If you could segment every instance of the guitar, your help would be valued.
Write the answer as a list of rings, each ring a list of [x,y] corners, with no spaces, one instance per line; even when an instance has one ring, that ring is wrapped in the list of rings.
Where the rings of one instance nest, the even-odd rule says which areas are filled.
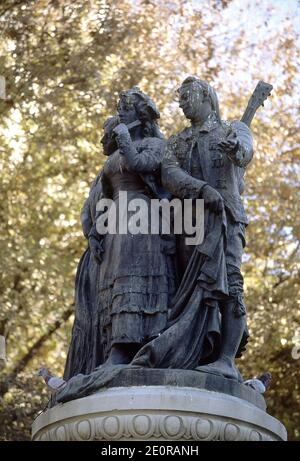
[[[263,81],[259,81],[253,93],[250,98],[245,111],[241,119],[242,123],[243,121],[249,128],[252,121],[257,110],[261,105],[264,106],[264,101],[270,96],[273,86],[270,84]]]

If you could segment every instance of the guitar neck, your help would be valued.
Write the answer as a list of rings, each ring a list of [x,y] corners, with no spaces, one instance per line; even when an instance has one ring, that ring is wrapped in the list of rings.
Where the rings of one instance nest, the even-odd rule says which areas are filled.
[[[242,123],[243,121],[249,128],[250,126],[255,114],[258,107],[257,105],[252,105],[254,104],[250,100],[242,117],[241,119]]]
[[[241,119],[242,123],[243,121],[249,128],[252,121],[257,110],[264,102],[271,93],[273,86],[270,84],[263,81],[259,81],[249,101],[245,111]]]

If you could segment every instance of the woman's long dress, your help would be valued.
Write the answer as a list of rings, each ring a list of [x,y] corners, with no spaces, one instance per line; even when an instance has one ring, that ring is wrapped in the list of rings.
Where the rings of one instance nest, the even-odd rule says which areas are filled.
[[[133,344],[140,347],[160,334],[167,324],[168,309],[171,298],[175,291],[175,273],[173,263],[174,255],[170,254],[168,243],[161,235],[153,234],[128,234],[106,234],[103,241],[104,245],[104,251],[99,280],[100,302],[100,314],[101,336],[106,358],[113,344]],[[117,150],[107,161],[103,170],[104,177],[116,207],[117,231],[121,220],[123,225],[129,223],[131,218],[135,213],[125,209],[133,199],[143,200],[149,210],[153,195],[141,174],[127,169],[123,158]],[[160,143],[149,138],[134,144],[136,149],[145,154],[149,148]],[[127,196],[125,207],[120,204],[120,192],[126,192]],[[147,211],[141,219],[148,219],[149,227],[152,216]],[[159,168],[161,153],[157,152],[157,168]],[[147,173],[147,157],[145,156],[144,172]]]

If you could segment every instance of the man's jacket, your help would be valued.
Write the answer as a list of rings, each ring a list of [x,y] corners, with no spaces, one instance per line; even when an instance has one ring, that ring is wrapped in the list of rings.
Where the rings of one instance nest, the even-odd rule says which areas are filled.
[[[250,129],[241,121],[224,122],[219,120],[217,116],[213,111],[201,127],[194,126],[188,127],[178,134],[171,137],[167,144],[162,162],[162,183],[165,189],[181,199],[190,198],[201,198],[203,187],[208,184],[218,191],[224,200],[225,208],[231,215],[234,221],[247,224],[248,222],[241,198],[244,188],[244,171],[253,156],[253,143]],[[226,140],[227,135],[232,131],[236,133],[238,141],[238,156],[231,155],[231,159],[218,147],[218,143]]]

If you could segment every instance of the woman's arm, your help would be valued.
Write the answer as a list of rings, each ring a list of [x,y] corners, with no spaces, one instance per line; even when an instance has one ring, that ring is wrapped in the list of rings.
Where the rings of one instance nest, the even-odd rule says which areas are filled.
[[[159,170],[162,156],[165,145],[165,141],[158,138],[149,138],[148,142],[136,149],[131,139],[127,126],[124,124],[120,124],[114,130],[117,136],[116,140],[118,145],[120,154],[123,155],[126,161],[126,165],[130,171],[133,171],[139,173],[153,173]]]
[[[103,175],[102,171],[100,171],[94,180],[91,186],[89,193],[89,195],[84,204],[81,210],[80,216],[83,233],[86,239],[88,239],[91,228],[93,224],[93,220],[91,214],[91,199],[90,201],[91,193],[94,188],[98,186],[99,181],[101,181]]]
[[[85,238],[88,239],[89,233],[91,229],[92,225],[92,221],[90,213],[90,205],[89,198],[87,198],[81,210],[80,216],[83,233]]]

